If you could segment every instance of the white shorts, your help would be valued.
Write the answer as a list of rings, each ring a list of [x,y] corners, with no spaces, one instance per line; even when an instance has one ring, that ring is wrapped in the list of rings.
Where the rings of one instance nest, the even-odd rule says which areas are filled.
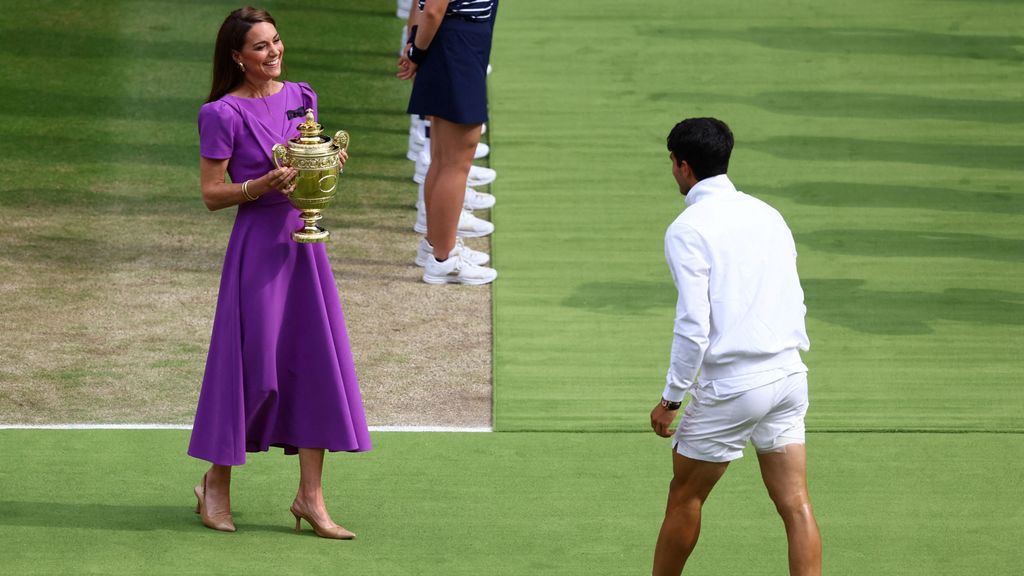
[[[713,383],[702,384],[691,390],[691,401],[686,407],[674,439],[677,452],[691,459],[714,462],[726,462],[741,458],[747,442],[751,441],[759,453],[774,451],[788,444],[805,443],[804,418],[809,404],[806,372],[798,372],[766,385],[724,397],[716,396]]]

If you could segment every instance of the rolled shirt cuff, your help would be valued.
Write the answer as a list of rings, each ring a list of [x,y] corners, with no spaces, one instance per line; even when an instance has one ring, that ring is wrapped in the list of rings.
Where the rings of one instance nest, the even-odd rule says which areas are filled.
[[[682,402],[687,392],[692,386],[693,382],[681,382],[677,380],[670,374],[667,378],[667,382],[662,394],[662,398],[671,402]]]

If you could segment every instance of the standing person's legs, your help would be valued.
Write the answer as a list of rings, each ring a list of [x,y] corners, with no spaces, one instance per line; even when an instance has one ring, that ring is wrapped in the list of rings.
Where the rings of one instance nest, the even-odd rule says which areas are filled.
[[[653,576],[678,576],[682,571],[686,561],[693,550],[699,537],[702,507],[711,490],[726,471],[729,462],[709,462],[688,458],[674,451],[673,456],[674,475],[670,487],[665,517],[655,549]]]
[[[313,449],[299,448],[300,482],[295,500],[310,514],[318,517],[327,515],[323,497],[322,484],[322,476],[324,453],[324,449]]]
[[[785,525],[788,543],[789,565],[791,576],[820,576],[822,557],[820,533],[813,514],[806,481],[806,450],[804,444],[788,444],[773,452],[758,453],[758,458],[764,483]]]
[[[293,515],[297,518],[296,530],[299,525],[298,521],[300,517],[308,521],[317,534],[323,537],[339,539],[353,539],[354,534],[334,523],[326,509],[323,496],[322,481],[324,449],[299,448],[300,480],[296,496],[291,508]]]
[[[426,177],[424,188],[427,222],[427,239],[433,247],[435,259],[444,260],[455,246],[456,232],[463,205],[467,179],[477,145],[480,139],[480,125],[470,125],[454,123],[435,116],[432,120],[431,131],[431,164]]]

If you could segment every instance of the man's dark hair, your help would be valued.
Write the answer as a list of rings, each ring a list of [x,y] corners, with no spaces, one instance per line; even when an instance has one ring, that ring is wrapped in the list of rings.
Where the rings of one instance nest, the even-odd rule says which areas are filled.
[[[678,123],[672,130],[667,139],[667,149],[674,154],[677,163],[681,165],[682,161],[687,161],[694,173],[695,177],[699,180],[726,173],[734,141],[732,132],[725,123],[717,119],[710,118],[690,118]]]

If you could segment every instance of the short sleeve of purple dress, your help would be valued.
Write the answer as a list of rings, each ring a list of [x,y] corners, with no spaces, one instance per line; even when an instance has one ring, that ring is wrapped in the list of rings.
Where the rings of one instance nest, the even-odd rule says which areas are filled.
[[[292,455],[300,448],[320,448],[332,451],[367,452],[371,445],[339,296],[324,244],[298,244],[289,237],[292,231],[301,227],[298,210],[292,207],[285,196],[275,191],[239,206],[224,262],[207,362],[188,452],[191,456],[222,465],[244,465],[246,452],[266,451],[273,445]],[[259,100],[228,96],[202,106],[199,114],[200,154],[209,159],[229,159],[228,172],[233,183],[259,178],[274,167],[270,152],[273,145],[295,137],[308,107],[316,111],[316,94],[306,84],[286,83],[281,92]]]

